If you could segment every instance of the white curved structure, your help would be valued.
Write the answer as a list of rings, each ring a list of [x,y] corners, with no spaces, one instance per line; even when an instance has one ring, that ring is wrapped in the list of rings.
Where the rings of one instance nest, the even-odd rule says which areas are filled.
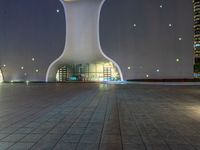
[[[3,77],[1,69],[0,70],[0,83],[3,82]]]
[[[3,82],[3,77],[1,69],[0,70],[0,83]]]
[[[66,24],[66,38],[65,47],[63,52],[61,56],[57,59],[49,66],[46,76],[46,82],[51,81],[56,81],[56,72],[58,71],[58,67],[65,64],[88,64],[102,62],[111,62],[117,67],[121,80],[123,80],[123,76],[120,68],[118,64],[103,53],[100,45],[99,34],[99,26],[100,12],[103,4],[106,0],[61,0],[64,7],[65,12]]]

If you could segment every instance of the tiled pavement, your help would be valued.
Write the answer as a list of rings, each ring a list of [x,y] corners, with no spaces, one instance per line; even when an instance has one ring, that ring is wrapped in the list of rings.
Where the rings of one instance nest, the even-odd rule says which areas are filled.
[[[161,85],[121,84],[117,85],[88,83],[83,84],[79,83],[67,83],[65,84],[32,84],[28,85],[22,84],[6,84],[0,85],[0,150],[8,149],[11,150],[76,150],[200,150],[200,86],[179,86]]]

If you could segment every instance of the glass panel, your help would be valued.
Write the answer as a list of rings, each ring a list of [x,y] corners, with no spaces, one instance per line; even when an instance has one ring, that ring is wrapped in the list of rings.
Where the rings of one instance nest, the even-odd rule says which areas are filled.
[[[67,65],[59,67],[59,69],[56,75],[56,77],[57,81],[61,82],[68,81],[116,81],[120,80],[119,74],[116,67],[111,63],[105,62],[107,63],[89,64],[75,64]]]

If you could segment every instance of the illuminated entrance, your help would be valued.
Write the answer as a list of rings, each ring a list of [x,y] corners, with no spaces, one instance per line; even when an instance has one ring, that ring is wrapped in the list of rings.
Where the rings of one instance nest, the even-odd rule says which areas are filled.
[[[118,72],[116,67],[110,62],[109,63],[105,63],[89,64],[72,64],[66,65],[59,67],[59,68],[56,75],[56,79],[58,82],[73,81],[116,81],[120,80],[120,77],[119,72]]]
[[[0,70],[0,83],[4,82],[3,81],[3,77],[1,69]]]

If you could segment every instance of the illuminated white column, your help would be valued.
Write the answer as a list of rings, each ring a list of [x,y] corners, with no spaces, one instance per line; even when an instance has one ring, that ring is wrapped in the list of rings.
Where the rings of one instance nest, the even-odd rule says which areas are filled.
[[[100,45],[99,34],[99,26],[100,12],[103,4],[106,0],[61,0],[64,7],[65,12],[66,26],[66,38],[65,47],[63,52],[61,56],[57,59],[49,66],[46,76],[46,81],[56,81],[56,73],[59,66],[66,64],[85,64],[105,62],[111,61],[117,68],[120,75],[122,81],[123,79],[121,70],[117,63],[103,53]]]
[[[4,82],[3,81],[3,75],[1,69],[0,70],[0,83]]]

